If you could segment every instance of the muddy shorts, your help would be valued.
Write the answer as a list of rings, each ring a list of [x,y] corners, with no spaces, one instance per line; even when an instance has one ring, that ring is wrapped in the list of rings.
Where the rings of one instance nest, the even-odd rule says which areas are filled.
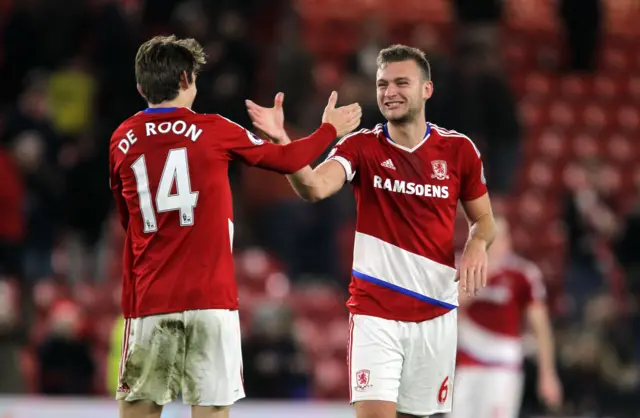
[[[238,311],[211,309],[156,315],[126,320],[116,399],[131,402],[141,400],[151,401],[159,405],[164,405],[176,399],[181,391],[184,404],[207,406],[228,406],[245,397],[242,379],[241,337]]]

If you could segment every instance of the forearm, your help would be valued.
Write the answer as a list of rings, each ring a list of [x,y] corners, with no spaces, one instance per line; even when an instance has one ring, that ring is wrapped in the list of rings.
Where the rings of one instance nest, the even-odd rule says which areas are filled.
[[[495,223],[493,217],[490,213],[486,214],[482,215],[476,220],[470,223],[469,234],[468,241],[475,241],[482,242],[488,249],[493,242],[495,235]]]
[[[285,174],[291,174],[300,171],[320,156],[325,149],[332,143],[336,136],[336,130],[331,124],[323,123],[319,129],[309,136],[289,143],[272,147],[268,153],[267,151],[257,165],[257,166]]]
[[[315,192],[314,194],[315,179],[314,170],[309,166],[307,166],[293,174],[286,176],[294,191],[305,201],[313,201],[318,200]]]
[[[542,326],[538,326],[535,330],[535,335],[537,342],[537,347],[538,369],[539,373],[555,373],[555,351],[553,335],[549,324]]]
[[[544,374],[555,373],[555,346],[552,328],[546,306],[541,302],[536,302],[529,306],[527,313],[529,323],[536,339],[537,347],[538,369],[539,373]]]
[[[304,200],[310,202],[315,202],[330,196],[337,191],[344,184],[344,179],[340,178],[335,178],[336,176],[326,172],[322,173],[317,172],[326,162],[321,164],[314,169],[309,165],[292,174],[286,175],[287,179],[298,196]],[[285,133],[282,137],[274,138],[279,144],[285,145],[292,142]]]

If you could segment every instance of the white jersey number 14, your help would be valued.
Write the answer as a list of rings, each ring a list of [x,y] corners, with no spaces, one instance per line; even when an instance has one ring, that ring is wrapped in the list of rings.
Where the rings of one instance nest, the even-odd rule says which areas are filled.
[[[154,210],[151,195],[145,156],[141,155],[131,166],[136,178],[140,208],[144,224],[144,233],[157,232],[157,225],[155,211],[159,213],[164,212],[179,210],[181,226],[192,226],[194,222],[194,208],[197,202],[198,192],[192,192],[191,187],[186,147],[169,151],[158,187],[155,201],[157,210]],[[175,182],[176,194],[170,194]]]

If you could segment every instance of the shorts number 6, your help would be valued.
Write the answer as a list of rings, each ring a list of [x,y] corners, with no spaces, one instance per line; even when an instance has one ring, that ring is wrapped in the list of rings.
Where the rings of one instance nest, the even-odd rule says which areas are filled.
[[[447,400],[449,389],[448,385],[448,381],[449,377],[447,376],[443,381],[440,387],[438,394],[438,403],[443,404]]]

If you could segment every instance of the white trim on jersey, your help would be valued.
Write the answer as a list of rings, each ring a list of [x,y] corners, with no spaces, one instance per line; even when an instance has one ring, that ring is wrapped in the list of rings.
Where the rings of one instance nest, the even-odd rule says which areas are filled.
[[[496,333],[479,326],[469,318],[460,318],[458,325],[458,349],[477,360],[484,363],[497,365],[518,366],[521,364],[523,356],[522,340],[517,337],[511,337]]]
[[[422,140],[417,144],[414,147],[410,148],[399,144],[390,139],[391,138],[385,137],[385,138],[388,143],[402,150],[407,152],[412,153],[419,149],[429,138],[431,134],[429,134]]]
[[[357,231],[355,235],[353,269],[356,276],[367,276],[381,282],[386,282],[401,293],[417,294],[427,299],[443,302],[445,306],[456,307],[458,303],[458,287],[455,281],[456,269],[439,263],[386,242],[378,238]]]
[[[359,131],[350,133],[344,136],[337,142],[335,146],[339,146],[340,145],[348,139],[355,136],[359,134],[366,134],[368,130],[364,128],[360,130]]]
[[[392,140],[389,136],[385,135],[385,138],[388,143],[404,151],[411,153],[415,152],[417,150],[428,140],[431,135],[431,130],[432,129],[428,128],[428,132],[425,136],[421,141],[411,148],[399,144]],[[379,129],[384,132],[384,126],[379,124]],[[378,129],[378,124],[375,128]],[[432,124],[427,124],[430,125]]]
[[[345,172],[347,181],[351,182],[355,176],[356,173],[353,169],[351,162],[345,158],[341,156],[336,156],[334,155],[338,147],[348,139],[360,134],[369,134],[373,132],[369,130],[364,128],[356,132],[353,132],[344,136],[338,141],[329,155],[326,159],[321,165],[330,160],[334,160],[341,164]]]
[[[436,130],[438,134],[444,137],[460,137],[464,138],[470,142],[474,149],[478,157],[481,157],[481,154],[479,150],[473,141],[467,136],[454,130],[449,130],[445,129],[433,124],[431,124],[432,128]]]
[[[351,163],[345,158],[341,156],[335,156],[335,155],[330,157],[324,162],[321,165],[328,161],[333,160],[339,163],[343,168],[345,172],[347,181],[350,182],[352,181],[355,175],[355,173],[352,169]]]

